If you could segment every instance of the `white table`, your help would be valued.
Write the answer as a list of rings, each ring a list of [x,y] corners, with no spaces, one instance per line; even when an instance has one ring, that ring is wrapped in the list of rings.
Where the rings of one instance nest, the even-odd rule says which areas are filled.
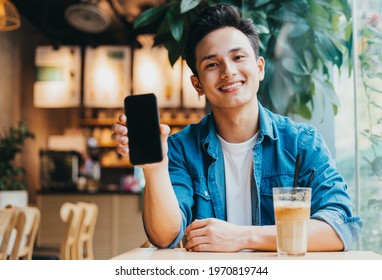
[[[336,252],[308,252],[305,256],[291,257],[279,257],[276,252],[265,252],[243,251],[236,253],[224,253],[202,252],[190,252],[180,248],[172,249],[142,248],[137,248],[112,258],[114,260],[267,260],[290,259],[322,260],[382,260],[382,255],[380,255],[370,251],[358,251]]]

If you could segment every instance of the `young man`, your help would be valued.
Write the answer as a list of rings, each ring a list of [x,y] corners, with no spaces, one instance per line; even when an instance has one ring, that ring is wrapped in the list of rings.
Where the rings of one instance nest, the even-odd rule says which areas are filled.
[[[312,169],[316,169],[316,174],[311,185],[312,191],[311,219],[308,224],[308,251],[348,250],[359,237],[362,226],[360,219],[352,215],[352,201],[346,191],[347,187],[335,166],[324,141],[315,128],[304,124],[297,124],[289,119],[272,113],[261,106],[257,99],[259,84],[264,77],[265,61],[259,56],[258,35],[252,22],[241,17],[237,9],[227,4],[205,9],[190,28],[186,45],[186,60],[193,72],[191,82],[199,95],[205,95],[211,104],[212,112],[203,118],[200,123],[187,126],[184,130],[169,137],[169,126],[161,125],[162,143],[165,157],[162,162],[143,166],[146,183],[144,194],[143,221],[149,240],[156,246],[173,248],[181,241],[183,236],[187,236],[186,249],[194,251],[236,251],[247,249],[276,251],[276,231],[273,211],[272,188],[292,186],[296,156],[300,154],[301,164],[298,180],[299,186],[305,186]],[[128,140],[126,127],[115,122],[113,138],[120,142],[116,149],[120,154],[128,156]],[[125,123],[127,118],[121,115],[120,122]]]

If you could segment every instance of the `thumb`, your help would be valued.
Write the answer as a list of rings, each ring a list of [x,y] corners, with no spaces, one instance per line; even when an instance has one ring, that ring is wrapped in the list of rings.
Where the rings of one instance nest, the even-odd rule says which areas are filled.
[[[163,155],[165,155],[167,154],[168,150],[167,140],[171,130],[169,126],[165,124],[160,124],[160,128],[161,138],[162,143]]]
[[[167,140],[169,134],[171,130],[169,126],[165,124],[160,124],[160,130],[162,138],[166,138],[163,140]]]

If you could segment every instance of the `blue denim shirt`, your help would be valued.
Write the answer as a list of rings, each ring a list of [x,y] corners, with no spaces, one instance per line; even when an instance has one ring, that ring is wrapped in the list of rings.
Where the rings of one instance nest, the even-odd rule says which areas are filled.
[[[311,185],[312,191],[311,218],[324,221],[331,225],[342,241],[346,250],[350,249],[360,236],[362,226],[362,222],[359,217],[354,217],[352,213],[352,201],[347,191],[347,186],[335,167],[335,163],[323,139],[314,127],[306,124],[298,124],[287,118],[273,113],[262,107],[259,102],[259,112],[260,128],[259,137],[254,147],[252,192],[252,219],[253,225],[275,225],[273,206],[272,187],[293,186],[295,162],[298,153],[301,157],[301,164],[298,179],[298,186],[306,185],[312,169],[317,169]],[[213,114],[208,114],[197,124],[189,125],[179,132],[170,136],[168,142],[169,171],[174,190],[178,200],[182,217],[181,228],[178,236],[169,247],[173,248],[180,242],[184,234],[185,229],[193,220],[213,217],[222,220],[227,220],[224,164],[224,159],[220,143],[216,135]]]

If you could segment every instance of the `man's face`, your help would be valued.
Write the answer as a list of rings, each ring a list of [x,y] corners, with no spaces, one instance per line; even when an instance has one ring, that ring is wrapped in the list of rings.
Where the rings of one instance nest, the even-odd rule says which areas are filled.
[[[259,87],[259,83],[264,77],[264,58],[256,59],[255,53],[247,36],[237,29],[230,27],[226,27],[214,31],[205,36],[196,46],[196,67],[199,77],[191,76],[191,82],[200,95],[205,95],[210,102],[213,109],[231,109],[240,107],[251,102],[257,102],[256,95]]]

